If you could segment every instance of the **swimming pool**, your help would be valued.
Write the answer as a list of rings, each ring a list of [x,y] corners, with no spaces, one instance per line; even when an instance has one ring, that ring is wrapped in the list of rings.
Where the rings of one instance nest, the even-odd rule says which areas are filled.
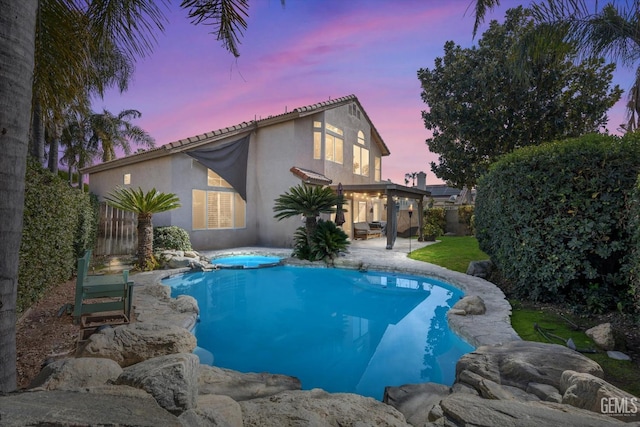
[[[269,372],[294,376],[300,379],[303,389],[320,388],[330,392],[350,392],[381,399],[386,386],[425,382],[434,382],[450,385],[454,382],[456,361],[474,348],[449,330],[445,313],[464,293],[443,282],[424,277],[376,272],[362,272],[340,269],[278,266],[273,268],[241,270],[226,269],[209,272],[185,274],[162,281],[171,287],[173,296],[187,294],[196,298],[200,308],[200,322],[194,331],[197,339],[200,353],[213,353],[213,365],[245,372]]]
[[[237,255],[212,259],[210,263],[222,268],[228,267],[235,268],[256,268],[276,266],[280,264],[281,258],[274,256],[252,255]]]

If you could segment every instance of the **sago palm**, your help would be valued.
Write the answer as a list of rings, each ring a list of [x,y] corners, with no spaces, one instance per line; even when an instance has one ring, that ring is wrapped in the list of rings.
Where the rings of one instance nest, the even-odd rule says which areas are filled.
[[[174,193],[165,193],[159,192],[154,188],[145,193],[141,188],[135,189],[118,187],[106,197],[107,204],[121,210],[135,213],[137,217],[138,244],[137,253],[138,265],[141,269],[145,269],[153,263],[153,231],[152,216],[153,214],[172,210],[180,207],[179,199]]]
[[[337,195],[333,190],[328,187],[304,185],[300,185],[290,188],[290,190],[276,199],[273,209],[276,213],[274,217],[279,220],[302,215],[305,219],[305,225],[308,243],[316,228],[317,224],[317,217],[322,213],[335,213],[338,204],[342,205],[344,201],[342,197]]]

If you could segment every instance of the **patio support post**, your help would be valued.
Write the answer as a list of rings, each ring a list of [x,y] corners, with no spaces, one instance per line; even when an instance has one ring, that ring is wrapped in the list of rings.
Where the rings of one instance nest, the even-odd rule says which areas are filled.
[[[424,216],[424,205],[423,198],[419,198],[418,201],[418,241],[422,242],[423,240],[424,242],[423,226]]]
[[[386,205],[387,217],[386,236],[387,242],[386,249],[392,249],[395,241],[395,230],[397,230],[397,218],[395,210],[395,202],[390,191],[388,191],[386,195]]]

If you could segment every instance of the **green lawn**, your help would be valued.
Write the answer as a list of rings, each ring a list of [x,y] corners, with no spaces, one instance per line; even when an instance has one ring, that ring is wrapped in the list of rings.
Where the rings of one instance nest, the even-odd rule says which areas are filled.
[[[439,242],[411,252],[409,257],[416,260],[427,262],[441,266],[451,270],[466,273],[468,266],[471,261],[476,261],[489,259],[489,256],[479,249],[477,239],[473,236],[442,236],[438,238]]]
[[[587,350],[594,348],[594,344],[583,332],[586,328],[595,325],[583,325],[584,321],[571,316],[568,310],[562,315],[555,310],[526,307],[516,301],[512,301],[513,310],[511,318],[513,328],[523,340],[547,342],[564,345],[569,338],[573,340],[578,349]],[[456,271],[466,273],[469,263],[474,261],[489,259],[487,255],[479,249],[477,240],[472,236],[459,237],[455,236],[443,236],[437,239],[442,241],[411,252],[410,258],[438,265]],[[601,349],[595,353],[583,353],[588,357],[600,364],[605,372],[605,379],[614,385],[636,396],[640,396],[640,373],[633,362],[617,361],[609,358]],[[538,325],[545,332],[547,337],[535,329],[534,325]],[[579,328],[574,327],[576,323],[580,323]]]

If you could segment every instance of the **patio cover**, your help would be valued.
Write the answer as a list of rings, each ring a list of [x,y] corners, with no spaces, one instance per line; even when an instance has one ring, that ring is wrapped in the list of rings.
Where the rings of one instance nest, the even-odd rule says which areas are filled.
[[[201,163],[218,174],[230,184],[246,202],[247,161],[250,138],[248,133],[245,137],[227,144],[209,148],[191,150],[185,153],[194,158]]]
[[[430,191],[417,188],[404,186],[387,181],[378,183],[370,184],[343,185],[343,192],[371,194],[378,193],[386,197],[387,213],[387,242],[386,249],[392,249],[395,242],[397,231],[397,222],[394,198],[406,198],[416,201],[418,205],[418,212],[422,212],[424,199],[432,194]],[[422,215],[417,215],[418,223],[419,236],[422,237]],[[337,191],[337,186],[331,186],[331,188]]]

